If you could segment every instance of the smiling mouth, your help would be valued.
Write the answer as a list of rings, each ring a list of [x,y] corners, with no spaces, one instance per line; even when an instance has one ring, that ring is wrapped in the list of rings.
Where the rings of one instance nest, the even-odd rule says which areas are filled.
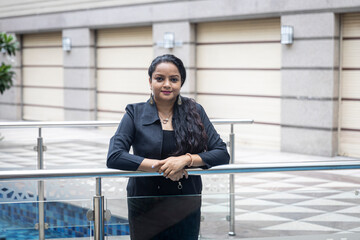
[[[169,91],[162,91],[162,93],[167,94],[171,94],[173,92]]]

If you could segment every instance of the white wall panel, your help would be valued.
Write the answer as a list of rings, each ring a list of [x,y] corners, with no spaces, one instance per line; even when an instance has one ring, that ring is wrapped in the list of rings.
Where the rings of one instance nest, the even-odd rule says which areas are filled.
[[[278,124],[280,121],[280,110],[281,100],[278,98],[257,98],[245,97],[223,96],[215,96],[199,95],[197,99],[199,103],[203,105],[208,115],[212,118],[240,118],[253,119],[256,121],[261,122]]]
[[[340,106],[340,122],[339,145],[339,154],[341,155],[355,157],[360,157],[360,79],[360,13],[353,13],[351,14],[346,14],[342,16],[342,65],[340,86],[341,90],[340,97],[341,95]]]
[[[251,20],[199,23],[197,27],[197,56],[197,88],[198,94],[197,101],[202,104],[211,118],[240,118],[255,119],[255,125],[236,125],[236,140],[240,147],[280,150],[281,84],[281,72],[280,18],[274,19],[258,19]]]
[[[124,111],[127,104],[146,101],[148,98],[147,94],[150,94],[149,83],[149,78],[147,74],[147,69],[153,58],[152,27],[135,27],[131,28],[107,29],[97,31],[97,38],[97,105],[98,111],[97,118],[100,120],[118,120]]]
[[[27,120],[47,121],[59,121],[64,119],[64,113],[63,109],[45,107],[29,106],[25,106],[24,109],[24,114],[23,118]]]
[[[41,88],[26,88],[26,91],[24,91],[23,99],[25,104],[32,104],[50,106],[63,107],[64,103],[64,90],[62,89]]]
[[[59,87],[64,87],[63,68],[57,67],[23,67],[23,80],[24,78],[23,84],[26,86],[38,86]]]
[[[360,130],[360,101],[342,101],[341,104],[341,111],[342,115],[341,128],[345,128],[356,129]]]
[[[132,47],[128,48],[104,48],[98,49],[97,54],[98,68],[147,68],[150,64],[152,60],[153,52],[152,47]]]
[[[139,95],[121,94],[105,94],[99,93],[98,96],[98,109],[100,110],[117,111],[121,112],[125,111],[125,108],[127,104],[141,102],[147,101],[148,97],[148,96]]]
[[[271,43],[265,44],[249,44],[207,45],[197,45],[197,58],[198,68],[267,68],[271,68],[280,69],[281,63],[280,53],[281,51],[281,45],[277,43]]]
[[[29,34],[23,35],[23,47],[55,47],[53,46],[61,47],[62,43],[62,33],[60,32],[49,32],[45,34],[43,33]]]
[[[23,118],[27,120],[40,120],[44,121],[51,120],[64,120],[64,99],[63,64],[63,53],[61,45],[62,40],[62,36],[61,32],[52,32],[48,33],[27,34],[23,35],[23,46],[22,50],[23,62],[23,101],[24,105],[23,112]]]
[[[252,20],[232,21],[214,22],[206,23],[202,23],[198,25],[197,30],[197,43],[222,42],[252,42],[256,41],[260,42],[265,41],[280,41],[280,35],[278,34],[280,31],[280,19],[276,18],[271,19],[256,19]]]
[[[53,65],[57,66],[61,66],[63,65],[62,50],[61,48],[33,48],[29,49],[23,49],[23,65],[29,65],[34,66],[38,65],[45,66],[53,66]]]
[[[342,48],[343,54],[342,63],[342,67],[345,68],[359,68],[360,64],[360,39],[358,40],[348,40],[343,41]]]
[[[202,70],[197,73],[198,84],[197,86],[198,92],[213,93],[241,94],[246,95],[256,95],[277,96],[281,96],[281,76],[280,71],[246,71],[224,70],[219,70],[215,71],[211,70]]]
[[[124,46],[131,46],[148,45],[152,45],[153,42],[152,37],[152,29],[149,27],[137,27],[135,28],[112,29],[105,29],[99,30],[97,35],[98,39],[97,42],[97,46],[101,47]]]
[[[97,74],[99,79],[102,79],[98,83],[98,91],[106,91],[113,92],[111,91],[126,92],[132,92],[137,93],[135,92],[149,93],[150,89],[149,84],[149,78],[146,70],[98,70]]]
[[[344,156],[355,157],[360,157],[360,132],[349,131],[345,131],[345,130],[340,132],[340,144],[339,146],[340,150],[340,154]]]

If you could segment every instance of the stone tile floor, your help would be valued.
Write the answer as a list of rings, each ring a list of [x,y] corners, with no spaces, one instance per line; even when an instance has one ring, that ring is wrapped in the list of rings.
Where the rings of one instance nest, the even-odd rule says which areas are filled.
[[[235,181],[235,200],[236,237],[228,237],[229,223],[226,219],[229,211],[229,196],[228,192],[229,177],[225,175],[203,175],[204,186],[202,210],[203,220],[201,230],[201,239],[289,239],[293,240],[302,239],[349,240],[360,239],[360,197],[354,194],[360,186],[360,170],[337,170],[335,171],[319,171],[256,173],[235,174]],[[44,157],[46,169],[79,168],[104,168],[109,139],[114,131],[94,128],[86,129],[71,128],[63,129],[48,128],[43,130],[44,143],[47,147]],[[36,169],[36,153],[32,150],[36,143],[37,131],[33,129],[1,129],[4,138],[0,143],[0,170],[13,170]],[[90,199],[94,194],[94,181],[90,179],[64,180],[52,180],[46,182],[48,199],[53,200],[59,199],[71,201],[78,199]],[[342,157],[336,157],[332,158],[267,151],[236,149],[236,163],[293,162],[338,160],[350,158]],[[116,215],[126,217],[125,191],[126,179],[103,179],[104,194],[107,198],[107,207]],[[83,200],[79,205],[91,207],[91,201]],[[35,181],[33,186],[26,184],[23,188],[35,187]],[[64,191],[64,185],[73,191]],[[108,238],[112,239],[125,239],[123,238]]]

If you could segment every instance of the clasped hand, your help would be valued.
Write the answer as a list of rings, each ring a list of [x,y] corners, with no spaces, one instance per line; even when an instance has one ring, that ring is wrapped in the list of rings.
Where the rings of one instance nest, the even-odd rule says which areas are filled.
[[[172,180],[173,181],[178,181],[184,177],[187,179],[188,177],[188,173],[184,168],[187,164],[187,157],[188,156],[184,155],[182,156],[174,157],[170,157],[163,160],[158,161],[151,167],[157,169],[158,167],[158,172],[163,175],[163,176]]]

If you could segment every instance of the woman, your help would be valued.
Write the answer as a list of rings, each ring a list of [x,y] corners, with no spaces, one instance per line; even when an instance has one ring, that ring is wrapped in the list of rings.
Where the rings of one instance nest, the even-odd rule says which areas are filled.
[[[200,167],[207,168],[229,162],[229,156],[225,144],[220,137],[209,120],[203,108],[193,100],[179,95],[186,78],[186,72],[182,61],[173,55],[163,55],[154,59],[148,70],[151,93],[150,99],[145,103],[129,104],[126,108],[126,112],[115,134],[110,141],[107,163],[107,167],[125,170],[138,170],[148,172],[158,172],[162,176],[148,177],[136,177],[130,178],[127,186],[130,233],[131,239],[179,239],[183,240],[197,239],[199,234],[201,197],[202,184],[200,176],[188,176],[186,168],[193,167]],[[128,153],[132,145],[134,154]]]

